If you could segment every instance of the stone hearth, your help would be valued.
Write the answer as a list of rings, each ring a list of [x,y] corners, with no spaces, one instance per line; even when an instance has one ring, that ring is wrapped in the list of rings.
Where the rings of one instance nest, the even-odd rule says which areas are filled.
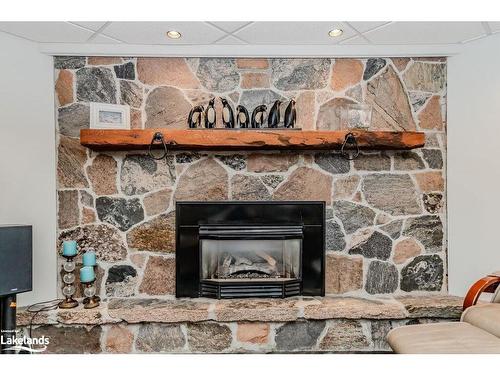
[[[56,310],[40,313],[34,321],[34,335],[50,335],[54,343],[49,346],[49,352],[83,353],[88,352],[126,353],[155,352],[177,352],[181,353],[200,352],[218,353],[267,352],[358,352],[390,351],[384,338],[391,328],[403,325],[458,320],[462,311],[462,299],[454,296],[431,295],[427,296],[369,299],[350,297],[298,297],[286,299],[250,299],[217,301],[210,299],[166,299],[114,298],[95,309],[85,310],[81,306],[73,310]],[[31,314],[21,310],[18,314],[18,325],[28,329]]]

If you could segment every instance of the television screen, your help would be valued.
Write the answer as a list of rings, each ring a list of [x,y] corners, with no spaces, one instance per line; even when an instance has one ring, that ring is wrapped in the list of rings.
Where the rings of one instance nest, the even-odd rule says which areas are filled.
[[[27,225],[0,225],[0,296],[22,293],[32,290],[32,227]]]

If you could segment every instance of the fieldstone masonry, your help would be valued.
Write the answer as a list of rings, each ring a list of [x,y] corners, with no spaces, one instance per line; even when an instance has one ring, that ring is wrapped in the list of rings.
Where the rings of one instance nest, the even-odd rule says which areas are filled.
[[[461,313],[462,298],[427,294],[427,296],[372,299],[345,297],[327,297],[323,298],[295,297],[288,299],[223,301],[199,299],[166,300],[137,298],[113,298],[93,310],[86,310],[81,306],[72,310],[54,310],[38,314],[34,322],[33,336],[37,337],[43,335],[50,337],[49,353],[240,353],[259,353],[336,352],[341,353],[364,352],[385,352],[389,350],[385,338],[391,328],[411,324],[458,320]],[[29,328],[31,314],[20,309],[17,319],[18,326],[26,332]]]
[[[142,298],[165,299],[182,310],[183,303],[173,299],[175,288],[175,202],[179,200],[324,200],[327,205],[327,235],[326,289],[328,295],[346,295],[358,298],[378,298],[446,293],[446,58],[294,59],[55,57],[55,76],[58,158],[58,249],[65,238],[77,240],[80,248],[94,247],[103,273],[98,290],[104,302],[119,298],[132,302]],[[255,105],[293,98],[297,100],[298,126],[307,129],[340,129],[340,107],[348,103],[370,103],[373,107],[373,130],[417,130],[426,132],[426,147],[411,151],[366,151],[353,161],[347,161],[335,152],[174,152],[166,160],[154,161],[143,152],[93,152],[81,146],[78,139],[80,129],[89,128],[89,101],[130,105],[133,128],[185,128],[188,111],[193,105],[206,103],[213,96],[224,96],[235,106],[242,103],[251,111]],[[337,320],[312,313],[312,323],[305,314],[301,321],[269,326],[267,318],[274,308],[258,302],[246,316],[229,302],[224,309],[211,311],[228,325],[208,321],[199,326],[196,308],[186,320],[189,324],[168,323],[163,315],[157,325],[108,327],[87,332],[88,346],[78,351],[147,352],[294,351],[312,347],[321,351],[353,351],[378,348],[393,321],[367,325],[365,321]],[[256,321],[254,336],[239,321]],[[93,335],[105,335],[102,347],[95,344]],[[217,126],[221,127],[221,106],[217,101]],[[280,314],[287,314],[287,309],[280,305]]]

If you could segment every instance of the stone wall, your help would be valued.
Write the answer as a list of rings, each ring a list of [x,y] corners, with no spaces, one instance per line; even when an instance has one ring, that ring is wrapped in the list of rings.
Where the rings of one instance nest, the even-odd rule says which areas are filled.
[[[55,76],[58,159],[58,249],[62,240],[77,239],[81,247],[92,246],[98,253],[98,292],[104,300],[114,297],[172,298],[175,288],[174,206],[176,200],[325,200],[328,208],[326,290],[329,295],[377,296],[416,293],[446,293],[446,203],[445,173],[446,59],[439,58],[297,59],[55,57]],[[241,103],[249,108],[281,98],[297,99],[298,125],[304,129],[339,129],[339,107],[346,103],[369,103],[374,107],[372,129],[395,130],[418,130],[426,132],[426,148],[409,152],[366,152],[354,161],[347,161],[334,152],[172,153],[166,161],[153,161],[142,152],[92,152],[79,145],[79,129],[89,128],[89,102],[121,103],[131,106],[131,128],[185,128],[188,110],[195,104],[204,104],[214,95],[228,97],[234,106]]]

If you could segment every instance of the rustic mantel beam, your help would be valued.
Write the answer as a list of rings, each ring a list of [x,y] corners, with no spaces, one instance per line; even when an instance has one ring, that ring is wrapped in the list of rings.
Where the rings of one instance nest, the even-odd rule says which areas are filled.
[[[232,130],[224,129],[163,129],[110,130],[82,129],[80,133],[81,144],[93,150],[117,150],[148,149],[153,136],[157,132],[163,133],[169,149],[176,150],[314,150],[330,150],[339,149],[344,141],[347,131],[299,130],[288,130],[279,129],[275,130],[261,129]],[[361,149],[411,149],[425,146],[425,134],[420,132],[374,131],[352,130]]]

